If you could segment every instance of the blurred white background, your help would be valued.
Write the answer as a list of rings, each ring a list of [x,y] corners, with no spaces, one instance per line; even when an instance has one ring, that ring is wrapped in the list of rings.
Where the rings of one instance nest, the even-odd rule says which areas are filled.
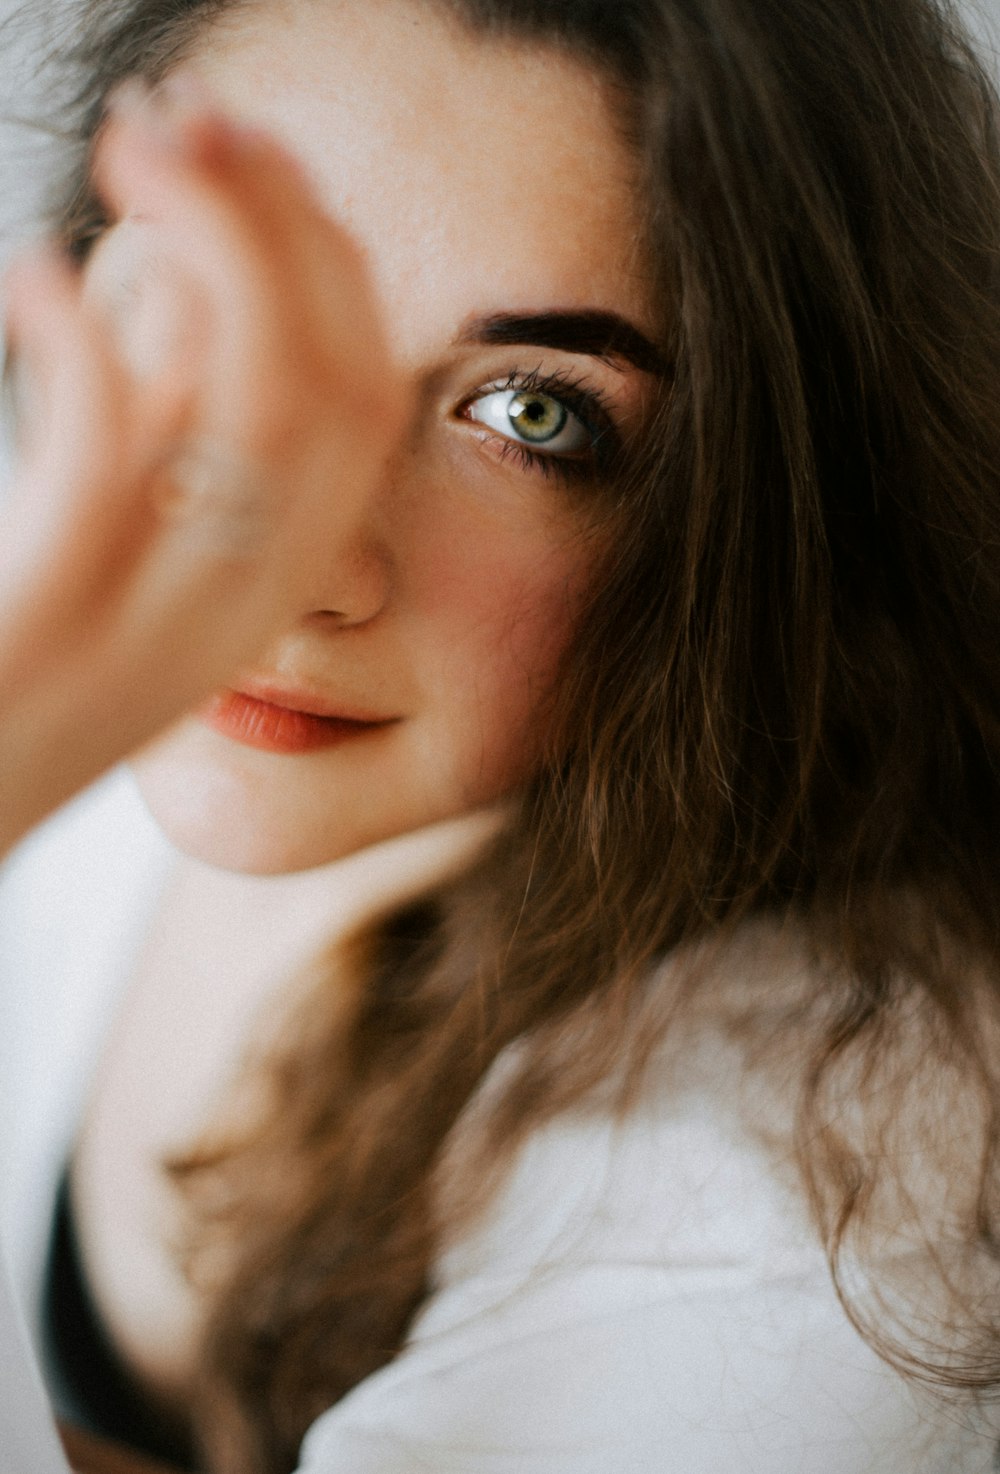
[[[74,7],[69,0],[0,0],[0,263],[20,243],[38,233],[39,202],[50,174],[54,144],[46,133],[51,120],[46,98],[46,87],[38,74],[42,57],[55,43],[61,26]]]
[[[964,7],[968,14],[970,24],[980,37],[984,39],[996,58],[998,45],[1000,45],[1000,0],[977,0],[974,5],[970,0]]]

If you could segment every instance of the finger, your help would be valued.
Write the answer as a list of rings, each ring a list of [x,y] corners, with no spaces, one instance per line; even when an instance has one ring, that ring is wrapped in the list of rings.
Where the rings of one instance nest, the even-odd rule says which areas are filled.
[[[18,378],[18,460],[13,481],[14,514],[3,549],[8,561],[17,549],[24,559],[41,547],[62,573],[59,552],[71,544],[83,563],[100,546],[112,546],[129,525],[134,511],[121,495],[121,487],[134,482],[152,448],[106,329],[82,301],[78,276],[58,253],[49,247],[16,262],[6,278],[7,326]]]
[[[360,411],[377,425],[397,410],[399,398],[360,253],[343,233],[315,206],[280,148],[255,133],[245,134],[215,116],[175,115],[170,108],[129,99],[110,118],[95,159],[95,179],[115,211],[154,222],[162,248],[198,280],[216,327],[215,356],[203,398],[205,422],[225,441],[251,436],[248,447],[259,460],[271,453],[281,460],[288,448],[282,433],[285,408],[319,392],[342,399],[355,425]]]
[[[67,392],[83,380],[85,369],[92,401],[99,399],[102,378],[112,369],[103,344],[93,335],[79,310],[79,283],[69,264],[54,247],[45,246],[14,261],[5,278],[6,335],[19,371],[18,452],[31,466],[57,475],[61,486],[67,478],[59,473],[65,467],[71,445],[78,448],[85,463],[96,426],[86,413],[82,395]],[[118,411],[114,384],[106,395],[108,409]]]
[[[126,112],[118,109],[110,116],[95,154],[94,181],[116,214],[141,219],[155,235],[159,252],[192,284],[210,321],[205,323],[204,336],[215,351],[214,361],[205,364],[200,391],[205,414],[222,432],[254,428],[255,408],[243,391],[247,365],[274,358],[283,337],[280,294],[265,287],[277,274],[265,243],[245,209],[205,166],[205,128],[197,135],[161,110],[131,104]]]
[[[226,190],[247,220],[252,220],[255,237],[282,272],[284,281],[297,283],[301,290],[288,294],[286,305],[293,317],[299,312],[306,330],[315,323],[316,311],[324,312],[343,331],[352,326],[371,328],[373,302],[369,299],[366,267],[356,244],[323,207],[315,184],[297,157],[267,131],[255,125],[245,126],[223,109],[197,71],[190,64],[168,75],[153,93],[154,104],[168,109],[200,144],[201,165]],[[365,341],[344,331],[348,341]]]
[[[205,149],[205,167],[244,221],[251,222],[261,268],[278,285],[284,336],[315,355],[311,378],[325,372],[332,393],[345,400],[352,417],[360,404],[379,422],[381,401],[388,416],[397,412],[401,399],[400,378],[391,357],[363,252],[345,229],[321,206],[305,170],[286,148],[262,129],[238,127],[212,107],[210,95],[185,71],[180,78],[179,96],[188,127],[196,130],[205,123],[210,131],[220,126],[224,146]],[[203,98],[200,116],[192,111],[199,96]],[[172,95],[169,78],[165,86],[169,106]]]
[[[185,411],[177,375],[159,372],[154,392],[141,391],[130,365],[125,361],[117,333],[88,294],[84,279],[56,248],[44,245],[14,261],[4,280],[8,343],[18,385],[17,419],[18,449],[23,461],[43,472],[60,485],[101,485],[114,471],[139,473],[159,458],[161,449],[176,433]]]
[[[137,384],[144,387],[151,405],[177,410],[199,379],[207,307],[196,280],[182,271],[158,242],[156,229],[150,222],[135,218],[120,223],[99,237],[87,258],[83,286],[84,299],[94,306],[110,326],[118,352]]]
[[[170,73],[153,88],[145,89],[130,83],[111,110],[116,114],[147,119],[155,131],[165,123],[183,142],[202,173],[230,198],[232,204],[253,229],[251,248],[257,247],[285,273],[283,281],[318,287],[322,290],[290,293],[287,305],[294,313],[297,302],[307,303],[311,312],[326,301],[336,301],[338,314],[352,306],[359,269],[356,246],[323,208],[302,163],[269,133],[254,125],[243,124],[222,107],[194,66],[186,65]],[[319,269],[324,273],[322,283],[313,276]]]
[[[0,666],[6,695],[68,661],[75,649],[95,649],[160,564],[159,545],[180,541],[177,520],[165,515],[162,497],[170,458],[183,435],[183,405],[136,382],[118,356],[109,325],[85,298],[78,275],[51,247],[18,261],[7,278],[9,335],[22,384],[22,445],[0,534],[0,600],[2,604]],[[203,548],[185,555],[203,571],[214,550]]]

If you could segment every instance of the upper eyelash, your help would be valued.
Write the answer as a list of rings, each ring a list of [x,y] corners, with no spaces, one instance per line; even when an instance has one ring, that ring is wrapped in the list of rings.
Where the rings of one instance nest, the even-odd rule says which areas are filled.
[[[602,391],[591,385],[583,378],[574,376],[564,370],[543,371],[540,366],[534,369],[524,370],[515,367],[503,382],[498,381],[487,387],[486,392],[503,392],[517,389],[528,392],[545,393],[557,398],[564,397],[570,404],[579,403],[584,408],[593,408],[601,420],[607,420],[610,416],[606,398]]]

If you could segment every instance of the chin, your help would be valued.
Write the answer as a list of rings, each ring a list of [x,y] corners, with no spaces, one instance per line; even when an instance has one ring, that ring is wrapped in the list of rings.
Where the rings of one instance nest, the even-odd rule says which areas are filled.
[[[333,789],[325,795],[315,782],[284,784],[259,755],[236,749],[220,753],[214,749],[219,740],[186,723],[135,756],[131,763],[139,791],[156,824],[179,852],[213,868],[259,876],[291,874],[331,863],[412,827],[404,821],[397,824],[364,800],[362,786],[352,783],[338,804]]]
[[[241,815],[226,804],[218,791],[202,796],[197,785],[176,786],[170,774],[148,766],[142,760],[132,763],[140,793],[150,815],[172,846],[181,854],[215,869],[258,876],[285,875],[312,869],[344,857],[365,846],[366,840],[351,841],[345,835],[313,836],[287,836],[264,828],[252,814]]]
[[[287,758],[256,752],[210,731],[200,720],[188,719],[136,755],[131,762],[139,791],[156,824],[177,851],[212,868],[258,876],[286,875],[322,867],[378,844],[496,804],[496,792],[467,793],[455,782],[440,782],[429,789],[414,781],[421,754],[389,746],[350,756]]]

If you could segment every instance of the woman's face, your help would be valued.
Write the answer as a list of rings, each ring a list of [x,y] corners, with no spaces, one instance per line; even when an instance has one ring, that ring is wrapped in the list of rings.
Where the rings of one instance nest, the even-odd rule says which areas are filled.
[[[525,781],[542,752],[552,685],[606,542],[595,480],[640,429],[651,383],[642,340],[652,336],[652,308],[644,273],[633,167],[601,79],[550,49],[478,39],[420,0],[292,0],[241,9],[208,33],[195,64],[210,89],[236,116],[269,130],[299,161],[324,207],[347,227],[366,254],[396,355],[412,381],[416,408],[410,433],[377,487],[359,507],[350,540],[300,592],[297,617],[233,694],[180,724],[136,760],[141,786],[158,821],[181,849],[222,867],[265,873],[313,867],[374,842],[492,802]]]

